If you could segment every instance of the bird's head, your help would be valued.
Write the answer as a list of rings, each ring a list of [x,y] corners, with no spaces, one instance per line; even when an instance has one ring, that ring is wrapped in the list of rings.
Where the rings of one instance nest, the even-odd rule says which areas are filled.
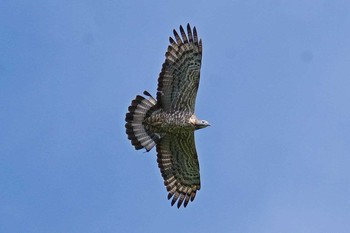
[[[208,121],[202,120],[197,119],[197,118],[194,114],[190,117],[189,121],[193,126],[194,124],[195,130],[204,128],[211,125],[207,122]]]
[[[196,129],[200,129],[204,128],[208,126],[210,126],[209,122],[208,122],[205,120],[197,120],[195,125]]]

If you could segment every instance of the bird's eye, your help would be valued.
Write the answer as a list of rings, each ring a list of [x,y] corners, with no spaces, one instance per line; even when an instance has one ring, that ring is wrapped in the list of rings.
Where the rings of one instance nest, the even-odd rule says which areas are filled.
[[[205,122],[206,121],[202,120],[202,123],[205,124]]]

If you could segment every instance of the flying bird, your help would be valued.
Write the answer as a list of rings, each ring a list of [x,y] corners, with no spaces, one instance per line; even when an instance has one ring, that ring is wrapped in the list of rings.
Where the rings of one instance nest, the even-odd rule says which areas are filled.
[[[194,200],[196,193],[201,188],[200,181],[199,164],[195,144],[194,135],[194,131],[209,126],[208,122],[204,120],[199,120],[194,113],[195,109],[195,102],[199,84],[202,53],[202,41],[198,39],[196,28],[191,29],[189,23],[187,26],[187,34],[182,26],[179,27],[180,31],[180,36],[176,30],[173,30],[174,38],[169,38],[170,43],[165,54],[166,58],[158,78],[158,83],[156,99],[151,96],[148,91],[143,92],[144,96],[138,95],[132,101],[125,118],[126,122],[125,126],[127,135],[132,144],[137,150],[144,148],[148,152],[156,145],[158,168],[159,166],[168,194],[168,199],[172,199],[171,204],[172,206],[177,202],[178,209],[182,204],[185,208],[189,202]]]

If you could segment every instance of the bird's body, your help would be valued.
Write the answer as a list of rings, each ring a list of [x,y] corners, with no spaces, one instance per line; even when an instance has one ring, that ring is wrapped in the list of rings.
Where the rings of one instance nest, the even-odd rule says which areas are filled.
[[[177,202],[179,208],[182,204],[186,207],[189,201],[193,201],[197,192],[200,188],[199,165],[194,140],[194,131],[201,128],[209,126],[207,121],[197,119],[194,113],[195,101],[199,83],[202,52],[202,43],[197,36],[196,28],[194,26],[192,34],[191,26],[187,25],[187,36],[182,26],[180,26],[181,38],[174,29],[175,40],[169,37],[170,44],[166,53],[166,59],[163,65],[158,79],[157,98],[153,98],[147,91],[143,92],[146,97],[138,95],[132,102],[128,109],[129,111],[126,115],[126,132],[132,144],[137,149],[145,148],[149,152],[155,145],[157,148],[157,160],[166,188],[169,193],[168,198],[172,198],[172,205]]]
[[[154,128],[153,132],[164,133],[174,133],[184,131],[192,131],[196,129],[193,119],[195,119],[195,115],[184,114],[180,112],[170,113],[165,112],[161,111],[154,114],[144,120],[144,124],[147,126],[153,127]]]

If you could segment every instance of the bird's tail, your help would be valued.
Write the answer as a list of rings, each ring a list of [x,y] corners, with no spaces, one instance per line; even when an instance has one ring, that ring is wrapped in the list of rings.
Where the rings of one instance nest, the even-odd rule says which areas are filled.
[[[151,131],[148,126],[144,124],[144,120],[148,117],[155,111],[159,109],[157,105],[157,101],[146,91],[145,90],[143,94],[149,98],[138,95],[136,97],[131,103],[128,109],[128,112],[125,119],[127,123],[125,124],[126,130],[127,135],[129,140],[131,140],[132,145],[138,150],[144,148],[149,151],[155,146],[157,142],[160,138],[160,135]]]

